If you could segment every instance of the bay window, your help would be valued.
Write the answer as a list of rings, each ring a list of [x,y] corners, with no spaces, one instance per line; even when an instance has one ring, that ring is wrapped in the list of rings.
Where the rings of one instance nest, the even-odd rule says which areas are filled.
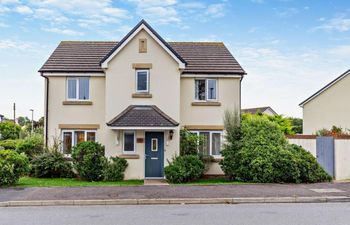
[[[96,141],[96,131],[94,130],[62,130],[62,152],[67,155],[70,155],[71,153],[72,147],[84,141]]]

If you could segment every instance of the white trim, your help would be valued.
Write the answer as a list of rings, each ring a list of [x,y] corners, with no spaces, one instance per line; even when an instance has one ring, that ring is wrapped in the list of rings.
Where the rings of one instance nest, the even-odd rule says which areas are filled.
[[[136,132],[132,130],[126,130],[124,131],[123,132],[123,149],[122,147],[123,154],[132,154],[136,153]],[[133,151],[125,151],[125,134],[126,132],[133,133],[134,137],[134,147]]]
[[[95,133],[95,142],[96,140],[97,130],[93,129],[89,130],[89,129],[84,130],[74,129],[60,129],[61,131],[61,140],[63,144],[62,143],[61,150],[63,154],[63,151],[64,137],[63,133],[71,133],[72,137],[71,136],[72,140],[72,144],[71,148],[73,148],[77,143],[76,144],[74,133],[78,131],[83,131],[84,133],[84,141],[87,141],[87,133],[90,132]],[[70,156],[70,154],[69,154],[65,154],[63,155]]]
[[[341,80],[345,77],[350,74],[350,70],[347,71],[343,74],[331,82],[329,83],[324,87],[318,91],[310,97],[300,104],[298,105],[301,107],[302,107],[309,102],[313,100],[313,99],[317,97],[325,91],[332,87],[335,84]]]
[[[174,53],[169,50],[169,48],[164,45],[148,28],[143,24],[141,24],[122,44],[101,64],[101,66],[103,69],[107,69],[108,67],[108,63],[125,47],[139,32],[143,29],[163,48],[179,65],[180,70],[185,68],[185,63],[182,62]]]
[[[136,88],[135,86],[136,93],[149,93],[150,79],[150,73],[149,73],[150,71],[149,70],[141,69],[136,69],[135,72],[135,78]],[[138,90],[138,72],[146,72],[147,76],[147,82],[146,80],[147,84],[147,89],[145,90]]]
[[[71,76],[66,78],[66,100],[71,101],[90,101],[90,79],[89,77],[85,77],[88,78],[88,87],[89,85],[88,92],[88,98],[86,99],[80,99],[79,96],[79,88],[80,90],[79,83],[79,78],[85,78],[83,77],[77,77]],[[76,98],[69,98],[68,92],[69,94],[69,89],[68,82],[70,80],[75,80],[76,82]]]
[[[240,78],[244,76],[242,75],[238,75],[226,74],[228,75],[222,74],[188,74],[184,73],[180,76],[183,78]]]
[[[92,72],[82,73],[67,72],[57,73],[53,73],[45,72],[44,71],[43,76],[50,77],[66,77],[70,76],[75,77],[105,77],[105,73],[101,72],[91,73]]]
[[[173,130],[177,128],[175,127],[120,127],[108,126],[109,129],[116,130],[137,130],[154,131],[158,131],[169,130]]]

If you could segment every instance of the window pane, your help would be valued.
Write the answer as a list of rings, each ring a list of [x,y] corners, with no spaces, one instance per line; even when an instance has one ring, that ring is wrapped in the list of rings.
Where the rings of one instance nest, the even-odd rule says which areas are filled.
[[[96,133],[94,132],[87,132],[87,141],[95,141],[95,137]]]
[[[219,133],[212,133],[212,155],[220,155],[221,147],[221,134]]]
[[[72,133],[70,132],[63,132],[63,153],[66,154],[71,154],[72,142]]]
[[[216,99],[216,80],[208,80],[208,99]]]
[[[89,78],[79,78],[79,99],[81,100],[85,100],[89,99]]]
[[[156,138],[152,138],[151,143],[151,150],[154,151],[158,151],[158,139]]]
[[[84,141],[85,141],[85,132],[83,131],[76,131],[74,132],[75,144],[78,144]]]
[[[134,151],[134,132],[124,132],[124,151]]]
[[[147,72],[145,71],[139,71],[141,72],[137,72],[137,91],[147,91],[148,87],[146,86],[148,86],[147,81]]]
[[[76,94],[77,88],[76,90],[77,86],[77,81],[74,79],[68,79],[68,99],[75,99],[77,98]]]
[[[205,100],[205,80],[195,80],[195,99],[198,100]]]
[[[203,154],[204,155],[209,155],[210,153],[209,148],[210,150],[210,133],[208,132],[199,132],[200,136],[204,138],[203,143],[200,147],[199,145],[199,153]]]

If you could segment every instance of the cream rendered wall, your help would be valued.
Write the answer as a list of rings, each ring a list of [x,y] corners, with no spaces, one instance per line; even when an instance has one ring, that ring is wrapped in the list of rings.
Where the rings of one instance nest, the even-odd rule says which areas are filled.
[[[350,164],[349,166],[350,158],[350,140],[348,139],[335,139],[335,174],[336,180],[339,180],[350,179]]]
[[[298,145],[302,147],[306,150],[310,152],[315,158],[316,156],[316,138],[312,139],[288,139],[289,144],[294,144]]]
[[[181,125],[223,125],[223,118],[225,109],[235,110],[240,111],[240,78],[218,78],[217,90],[218,88],[218,100],[221,104],[221,106],[192,106],[191,103],[195,102],[195,78],[187,77],[181,77]]]
[[[105,121],[108,122],[130,105],[155,105],[168,115],[178,122],[180,121],[180,72],[178,68],[178,63],[146,32],[142,30],[109,62],[108,69],[105,71],[106,75],[106,87],[105,91],[106,101],[106,106]],[[153,98],[132,98],[132,94],[136,92],[135,69],[131,68],[133,63],[152,63],[152,68],[150,71],[150,92]],[[129,166],[126,172],[125,179],[140,179],[144,178],[144,143],[137,145],[136,155],[137,153],[140,159],[128,159]],[[119,143],[116,145],[116,137],[118,132],[107,128],[105,144],[107,156],[118,155],[122,154],[122,135],[119,136]],[[167,140],[167,132],[165,132],[165,143],[169,144],[165,146],[164,165],[167,165],[167,160],[171,160],[172,157],[179,152],[179,129],[177,126],[172,140]],[[139,53],[139,38],[147,38],[147,53]],[[137,136],[144,139],[144,131],[138,131]]]
[[[350,76],[346,76],[341,80],[312,100],[303,106],[303,134],[314,134],[318,130],[324,128],[330,129],[334,125],[350,129],[350,103],[349,99],[350,95]]]
[[[105,84],[105,77],[90,77],[90,100],[92,101],[92,105],[63,105],[63,101],[66,101],[66,77],[49,77],[49,92],[48,115],[48,145],[52,144],[53,138],[60,138],[61,132],[58,126],[60,124],[99,124],[101,128],[97,130],[96,136],[96,140],[101,143],[104,143],[104,139],[105,123],[104,119],[105,109],[105,98],[104,94]],[[74,77],[74,74],[70,75]]]

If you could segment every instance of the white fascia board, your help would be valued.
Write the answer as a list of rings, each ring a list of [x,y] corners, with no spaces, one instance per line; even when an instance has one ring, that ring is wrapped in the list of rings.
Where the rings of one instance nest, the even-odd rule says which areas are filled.
[[[185,73],[181,75],[181,77],[186,78],[241,78],[244,76],[242,75],[236,74],[238,75],[232,74],[226,74],[228,75],[222,74],[187,74]]]
[[[109,129],[116,130],[173,130],[177,128],[175,127],[118,127],[108,126]]]
[[[88,72],[84,73],[78,72],[80,73],[70,72],[66,72],[56,73],[58,72],[53,73],[47,72],[43,72],[42,75],[46,77],[65,77],[69,76],[76,77],[104,77],[105,75],[105,73],[97,72],[92,72],[94,73]]]
[[[136,29],[134,33],[133,33],[117,48],[101,65],[101,66],[103,69],[107,69],[108,67],[108,63],[125,47],[139,32],[143,29],[166,51],[179,65],[180,70],[185,68],[185,63],[184,63],[172,52],[150,31],[143,23],[138,29]]]

